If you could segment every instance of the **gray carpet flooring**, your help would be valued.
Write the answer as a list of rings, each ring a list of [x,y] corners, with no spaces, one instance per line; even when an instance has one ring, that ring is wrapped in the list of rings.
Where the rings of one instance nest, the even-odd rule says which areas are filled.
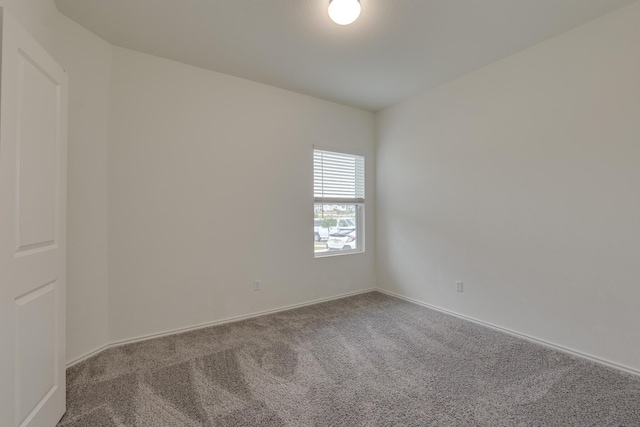
[[[640,378],[598,365],[457,318],[375,292],[270,315],[112,348],[67,370],[68,410],[59,427],[155,426],[421,426],[640,426]]]

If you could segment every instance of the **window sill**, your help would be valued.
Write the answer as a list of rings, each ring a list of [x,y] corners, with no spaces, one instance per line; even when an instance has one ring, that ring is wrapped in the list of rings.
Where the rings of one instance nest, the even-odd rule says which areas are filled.
[[[313,255],[315,259],[322,258],[327,258],[346,255],[363,254],[365,253],[365,250],[336,250],[332,251],[323,252],[319,253]]]

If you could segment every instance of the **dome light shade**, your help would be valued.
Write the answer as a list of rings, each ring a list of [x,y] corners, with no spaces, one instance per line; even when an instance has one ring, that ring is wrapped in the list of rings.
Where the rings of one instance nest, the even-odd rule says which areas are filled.
[[[331,0],[328,9],[328,13],[331,19],[336,23],[340,25],[347,25],[352,23],[359,17],[361,10],[361,6],[358,0]]]

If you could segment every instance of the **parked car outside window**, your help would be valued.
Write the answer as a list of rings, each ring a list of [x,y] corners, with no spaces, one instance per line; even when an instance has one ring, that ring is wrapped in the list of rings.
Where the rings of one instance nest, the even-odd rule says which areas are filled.
[[[337,226],[335,231],[337,231],[345,229],[353,229],[356,227],[356,223],[354,218],[341,218],[337,219]]]
[[[317,219],[314,219],[314,240],[317,242],[321,241],[326,240],[329,238],[330,231],[329,228],[323,227],[322,224],[323,220],[319,218],[315,218]]]
[[[352,230],[356,228],[355,218],[337,218],[328,217],[324,218],[314,218],[314,240],[317,242],[321,241],[325,241],[333,234],[342,230]],[[326,218],[332,219],[334,224],[329,227],[323,226]]]
[[[346,229],[340,230],[335,233],[331,234],[331,235],[327,242],[327,248],[330,250],[353,250],[357,248],[356,229],[352,228],[353,229]]]

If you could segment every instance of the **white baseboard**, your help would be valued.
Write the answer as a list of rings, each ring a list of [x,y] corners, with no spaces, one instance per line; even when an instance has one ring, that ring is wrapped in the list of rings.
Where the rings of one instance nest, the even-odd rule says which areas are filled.
[[[561,351],[602,365],[635,375],[640,377],[640,370],[591,355],[538,338],[503,327],[499,326],[464,315],[380,288],[367,289],[339,295],[281,307],[274,309],[251,313],[246,315],[237,316],[177,329],[111,342],[88,352],[68,362],[67,369],[107,349],[130,343],[138,342],[161,337],[208,327],[252,318],[325,302],[376,291],[428,308],[478,324],[488,327],[492,329]]]
[[[603,359],[566,347],[553,343],[503,327],[486,322],[467,316],[404,296],[378,287],[376,290],[382,293],[428,308],[469,321],[514,336],[524,339],[528,341],[543,345],[574,356],[589,360],[596,363],[628,373],[640,376],[640,370]]]
[[[347,293],[325,298],[318,299],[302,303],[285,306],[277,308],[219,320],[205,323],[142,336],[121,340],[111,342],[87,352],[66,363],[66,367],[69,368],[105,350],[122,345],[161,337],[204,328],[217,325],[234,322],[279,312],[286,311],[302,307],[340,299],[361,294],[372,292],[378,290],[375,288],[368,288],[368,289]]]

